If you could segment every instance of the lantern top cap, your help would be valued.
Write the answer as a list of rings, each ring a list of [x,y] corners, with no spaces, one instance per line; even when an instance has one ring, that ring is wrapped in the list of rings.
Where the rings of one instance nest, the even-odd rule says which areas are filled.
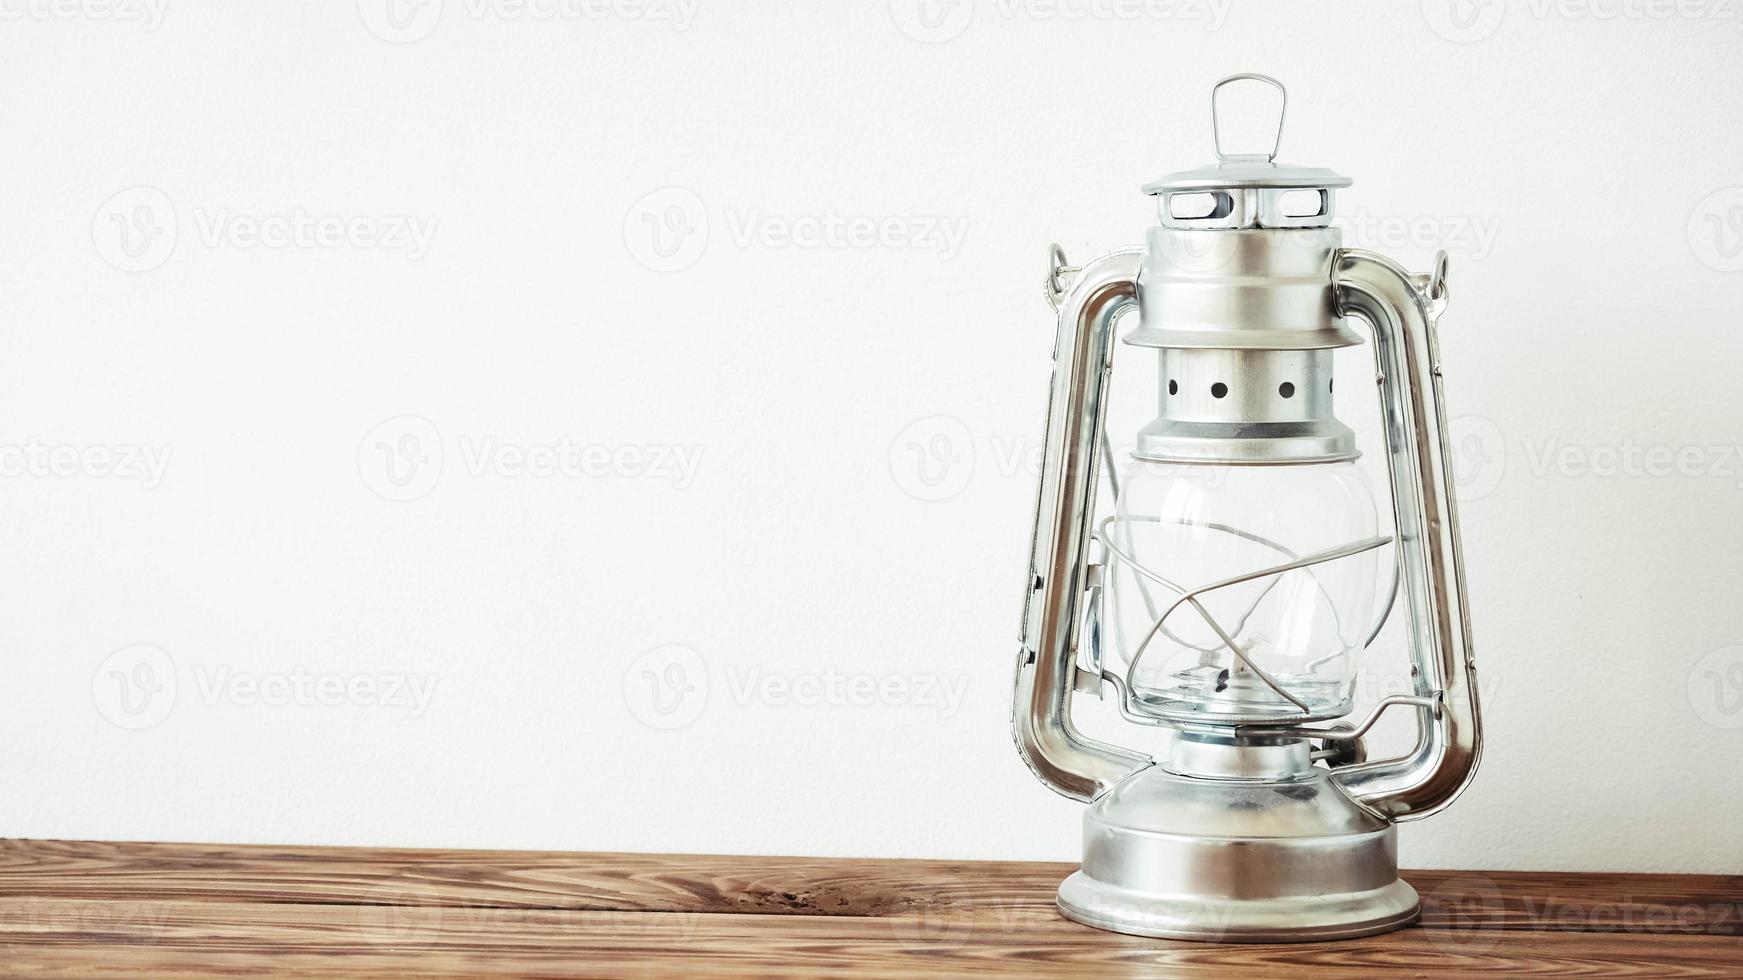
[[[1160,195],[1178,192],[1244,189],[1329,189],[1351,186],[1351,179],[1327,168],[1297,166],[1276,162],[1287,105],[1287,91],[1281,82],[1269,76],[1255,73],[1240,73],[1220,79],[1212,88],[1211,101],[1213,136],[1218,162],[1204,167],[1173,173],[1142,187],[1145,194]],[[1218,92],[1226,86],[1239,81],[1255,81],[1275,86],[1280,97],[1274,135],[1270,148],[1261,152],[1238,153],[1225,149],[1218,107]]]

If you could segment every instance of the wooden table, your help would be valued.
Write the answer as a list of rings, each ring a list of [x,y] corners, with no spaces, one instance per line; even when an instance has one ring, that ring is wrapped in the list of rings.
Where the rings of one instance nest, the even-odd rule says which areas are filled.
[[[966,974],[1228,977],[1395,974],[1436,977],[1487,970],[1513,976],[1743,977],[1743,876],[1598,875],[1430,871],[1405,874],[1426,899],[1423,926],[1376,938],[1309,945],[1231,946],[1146,940],[1101,932],[1059,919],[1051,903],[1066,864],[139,844],[0,840],[0,976],[123,978],[257,974],[387,977],[423,975],[814,975],[828,972],[903,977]]]

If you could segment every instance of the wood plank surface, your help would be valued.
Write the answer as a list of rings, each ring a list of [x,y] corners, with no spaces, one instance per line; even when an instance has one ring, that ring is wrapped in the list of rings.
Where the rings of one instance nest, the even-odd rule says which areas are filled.
[[[1209,977],[1447,975],[1493,972],[1510,976],[1743,977],[1743,876],[1585,875],[1504,872],[1406,872],[1425,899],[1423,925],[1390,935],[1337,943],[1232,946],[1146,940],[1103,932],[1064,921],[1053,909],[1053,889],[1072,868],[1067,864],[151,844],[0,840],[0,975],[25,977],[400,976],[412,975],[559,976],[1066,975]]]

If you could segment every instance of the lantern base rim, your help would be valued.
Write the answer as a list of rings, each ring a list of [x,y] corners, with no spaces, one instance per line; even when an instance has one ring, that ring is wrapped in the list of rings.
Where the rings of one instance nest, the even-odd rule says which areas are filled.
[[[1417,892],[1397,875],[1395,825],[1355,805],[1322,769],[1310,764],[1305,743],[1262,745],[1189,743],[1168,762],[1177,772],[1158,764],[1136,772],[1101,796],[1085,814],[1083,866],[1060,886],[1057,903],[1064,917],[1098,928],[1137,936],[1223,942],[1308,942],[1371,935],[1408,926],[1419,917]]]
[[[1062,883],[1056,904],[1064,917],[1098,929],[1142,937],[1225,943],[1280,943],[1330,941],[1382,934],[1414,924],[1421,914],[1417,892],[1402,879],[1372,891],[1346,894],[1306,895],[1264,899],[1230,899],[1147,895],[1092,880],[1079,870]]]

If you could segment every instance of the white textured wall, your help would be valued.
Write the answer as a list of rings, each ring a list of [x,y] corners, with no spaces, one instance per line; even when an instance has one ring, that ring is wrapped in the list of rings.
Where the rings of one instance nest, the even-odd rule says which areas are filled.
[[[1354,176],[1340,203],[1351,237],[1423,269],[1437,246],[1453,254],[1453,304],[1442,333],[1462,457],[1466,554],[1490,737],[1481,777],[1452,811],[1405,830],[1404,861],[1413,866],[1742,871],[1743,771],[1743,506],[1743,19],[1730,1],[1328,3],[945,0],[924,20],[913,3],[423,0],[390,19],[385,0],[236,5],[188,0],[0,0],[0,834],[62,837],[1027,858],[1074,856],[1078,808],[1036,784],[1009,744],[1008,699],[1052,324],[1036,287],[1049,240],[1079,256],[1140,239],[1150,214],[1140,183],[1210,158],[1205,91],[1222,73],[1263,69],[1293,87],[1284,157]],[[1141,423],[1143,365],[1124,372],[1119,427]],[[1341,404],[1373,446],[1374,407],[1345,396]],[[1400,671],[1396,631],[1372,668]]]

